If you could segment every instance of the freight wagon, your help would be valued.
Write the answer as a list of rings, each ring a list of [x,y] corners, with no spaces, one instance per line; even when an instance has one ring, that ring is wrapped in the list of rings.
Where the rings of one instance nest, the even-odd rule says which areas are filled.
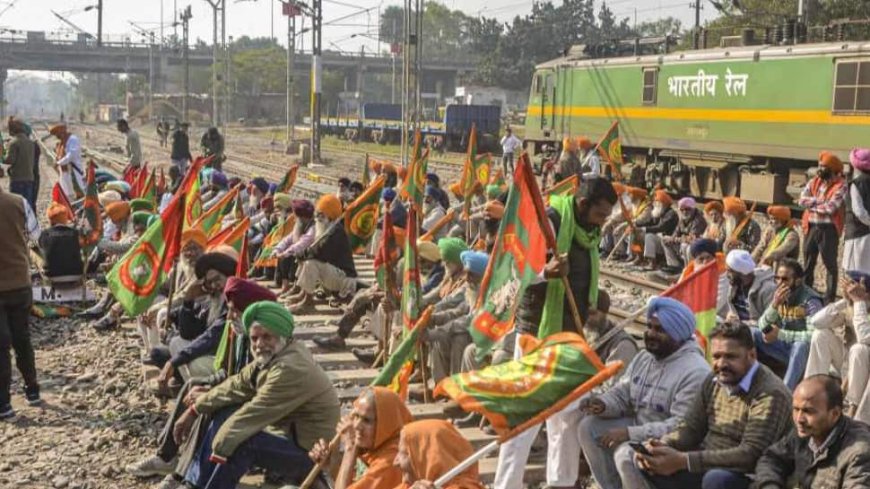
[[[532,81],[526,123],[526,149],[534,154],[559,145],[564,136],[601,137],[614,121],[618,121],[626,163],[622,172],[634,182],[651,186],[660,183],[675,192],[710,198],[735,195],[761,203],[790,203],[807,181],[807,170],[817,164],[819,151],[830,150],[846,162],[851,148],[870,145],[870,42],[844,42],[780,46],[745,46],[592,60],[579,49],[571,49],[566,56],[538,65]]]
[[[426,121],[421,122],[421,134],[432,141],[439,140],[449,150],[463,150],[472,124],[476,125],[481,140],[486,141],[498,140],[500,128],[501,109],[497,106],[477,105],[447,104],[438,120]],[[367,103],[362,106],[359,116],[351,115],[340,117],[326,117],[322,123],[324,132],[351,140],[370,141],[386,144],[399,144],[401,137],[401,125],[402,121],[401,106],[397,104],[375,103]]]

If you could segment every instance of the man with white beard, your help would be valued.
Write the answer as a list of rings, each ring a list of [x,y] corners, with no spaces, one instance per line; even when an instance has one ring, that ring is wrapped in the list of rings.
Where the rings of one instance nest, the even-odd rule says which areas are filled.
[[[296,222],[293,231],[276,245],[271,255],[277,258],[278,262],[275,279],[281,287],[280,297],[300,292],[299,288],[294,285],[296,279],[299,262],[299,256],[314,242],[316,229],[315,223],[313,219],[314,213],[314,206],[308,199],[294,199],[291,204],[292,211],[296,218]]]
[[[754,250],[761,238],[762,233],[760,225],[752,219],[752,214],[748,212],[745,202],[741,199],[737,197],[726,197],[723,199],[725,230],[725,240],[723,250],[726,254],[731,251],[737,249],[746,250],[750,252]]]
[[[423,218],[420,231],[422,235],[434,227],[446,214],[445,210],[438,201],[439,194],[435,188],[427,185],[425,191],[425,195],[423,203]],[[439,231],[435,233],[433,240],[436,241],[447,234],[447,226],[443,226]]]
[[[644,254],[634,263],[641,266],[646,260],[650,269],[658,269],[657,262],[658,257],[664,254],[663,238],[672,236],[677,228],[679,221],[679,217],[673,207],[673,200],[665,190],[657,190],[654,195],[653,209],[652,214],[653,219],[651,223],[644,225],[638,225],[638,229],[645,233],[644,238]]]
[[[319,439],[332,439],[340,412],[338,396],[329,378],[312,356],[303,342],[293,341],[294,318],[286,309],[276,302],[262,301],[248,306],[242,317],[242,323],[250,342],[254,361],[239,372],[205,393],[189,397],[189,410],[176,421],[173,434],[177,442],[183,442],[191,433],[197,414],[208,414],[213,416],[194,461],[185,474],[185,481],[195,487],[234,487],[253,465],[284,475],[290,484],[299,485],[314,465],[307,454]]]
[[[290,311],[295,314],[309,313],[314,310],[314,293],[318,285],[328,292],[337,294],[340,301],[348,302],[357,290],[357,274],[348,238],[342,220],[342,208],[339,199],[333,194],[326,194],[319,199],[314,211],[315,229],[315,239],[311,246],[307,247],[299,257],[303,262],[299,270],[296,283],[300,290],[299,294],[290,296],[287,301]]]

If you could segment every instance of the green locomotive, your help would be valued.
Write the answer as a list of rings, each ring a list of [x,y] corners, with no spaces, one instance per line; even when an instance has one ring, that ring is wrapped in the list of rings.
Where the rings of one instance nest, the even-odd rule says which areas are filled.
[[[626,163],[622,170],[635,182],[644,181],[649,186],[660,183],[673,191],[708,198],[736,195],[761,203],[789,203],[807,181],[807,170],[816,165],[820,150],[830,150],[846,162],[851,148],[870,145],[870,42],[745,46],[593,60],[574,48],[564,56],[536,66],[525,123],[526,150],[537,154],[546,145],[558,144],[565,136],[587,135],[594,140],[605,132],[614,121],[618,121]]]

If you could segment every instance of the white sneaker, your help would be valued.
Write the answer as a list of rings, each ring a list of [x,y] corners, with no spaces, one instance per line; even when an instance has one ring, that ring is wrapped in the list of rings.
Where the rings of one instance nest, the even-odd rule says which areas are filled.
[[[167,463],[159,457],[155,455],[131,464],[127,465],[125,469],[130,474],[136,477],[144,478],[156,475],[164,475],[171,474],[176,465],[176,458]]]
[[[182,481],[176,479],[173,474],[170,474],[165,476],[165,477],[158,486],[155,487],[155,489],[177,489],[182,487]]]

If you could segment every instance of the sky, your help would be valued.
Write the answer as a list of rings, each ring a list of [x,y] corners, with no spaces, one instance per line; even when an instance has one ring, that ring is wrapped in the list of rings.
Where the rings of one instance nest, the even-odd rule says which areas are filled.
[[[119,40],[128,36],[134,42],[143,40],[143,35],[137,33],[131,22],[146,30],[153,30],[159,36],[161,20],[161,4],[163,10],[164,36],[172,34],[175,28],[171,26],[174,8],[182,9],[188,5],[192,6],[191,39],[202,39],[210,43],[212,36],[212,9],[206,0],[104,0],[104,39]],[[97,4],[97,0],[0,0],[0,37],[9,36],[3,29],[13,29],[21,31],[47,31],[74,37],[73,29],[53,15],[52,11],[57,12],[82,29],[95,34],[97,22],[96,10],[85,11],[86,7]],[[324,20],[323,43],[324,49],[357,52],[364,46],[367,52],[378,50],[378,42],[363,35],[377,36],[378,11],[390,5],[402,5],[400,0],[323,0]],[[237,37],[244,35],[253,37],[274,35],[282,45],[286,45],[286,20],[281,15],[281,2],[277,0],[227,0],[227,35]],[[694,23],[694,11],[689,6],[691,0],[614,0],[606,3],[620,17],[627,17],[632,23],[636,12],[638,22],[669,16],[679,18],[686,27]],[[467,15],[493,17],[506,21],[530,11],[534,0],[441,0],[447,7],[463,10]],[[702,11],[702,21],[715,18],[715,11],[708,2]],[[311,39],[296,41],[307,49]],[[595,0],[597,9],[601,0]]]

